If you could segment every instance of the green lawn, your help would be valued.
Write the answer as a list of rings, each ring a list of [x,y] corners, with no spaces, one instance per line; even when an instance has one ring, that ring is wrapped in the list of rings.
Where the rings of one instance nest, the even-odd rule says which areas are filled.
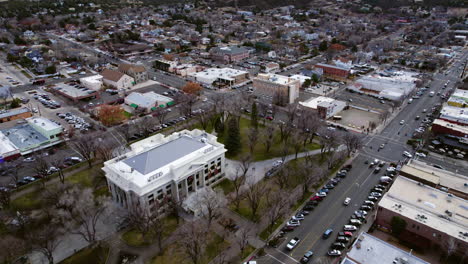
[[[10,205],[10,209],[13,211],[27,211],[39,209],[41,208],[43,204],[39,196],[40,190],[36,190],[34,191],[26,194],[18,198],[11,201]]]
[[[137,230],[133,229],[132,229],[122,234],[122,240],[126,243],[131,246],[139,247],[146,246],[150,245],[155,242],[155,239],[154,234],[150,233],[146,234],[143,234]],[[162,221],[165,221],[165,231],[163,235],[163,239],[169,237],[171,233],[175,231],[177,227],[177,222],[176,218],[172,217],[167,217]]]
[[[126,118],[129,119],[133,116],[133,114],[128,112],[124,111],[124,113],[123,113]]]
[[[105,264],[106,262],[109,251],[109,248],[101,245],[100,246],[92,247],[88,247],[80,251],[68,258],[62,261],[61,264],[79,264],[86,263],[101,264]]]
[[[74,184],[78,184],[82,186],[83,187],[92,187],[93,185],[93,178],[94,178],[96,174],[101,172],[102,164],[98,164],[90,168],[85,169],[70,176],[66,178],[66,181]]]
[[[248,246],[244,249],[244,251],[240,256],[241,261],[248,257],[255,249],[255,248],[250,245],[246,245]]]
[[[226,178],[224,179],[213,188],[218,188],[222,189],[224,194],[226,195],[234,191],[234,186],[231,180],[230,180]]]
[[[109,191],[107,186],[103,186],[95,190],[94,191],[93,193],[95,197],[102,196],[109,196],[111,195]]]
[[[32,77],[31,75],[24,70],[21,70],[21,73],[27,77],[29,79],[33,78]]]
[[[187,258],[180,248],[177,247],[177,244],[173,244],[164,250],[163,254],[154,257],[149,263],[152,264],[189,264],[191,263]],[[208,243],[206,244],[205,251],[202,256],[200,264],[207,264],[229,246],[228,242],[223,240],[220,236],[212,232],[208,234]]]
[[[253,151],[253,159],[256,161],[271,159],[283,156],[282,150],[283,152],[280,136],[279,130],[274,136],[274,141],[271,147],[267,153],[266,148],[262,142],[262,138],[260,134],[258,141]],[[233,156],[225,155],[229,158],[234,159],[238,159],[245,154],[250,152],[248,144],[248,135],[251,124],[250,119],[244,118],[240,118],[240,130],[242,146],[241,151],[236,155]],[[313,143],[306,145],[305,149],[310,150],[314,150],[320,148],[319,144]],[[218,136],[218,141],[224,144],[224,137],[227,133],[226,130],[222,136]],[[259,123],[259,133],[265,126]],[[288,154],[294,154],[294,149],[290,148]]]

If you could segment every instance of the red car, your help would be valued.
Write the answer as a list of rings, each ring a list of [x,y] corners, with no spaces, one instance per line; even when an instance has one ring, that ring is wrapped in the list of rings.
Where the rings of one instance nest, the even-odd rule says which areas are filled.
[[[313,197],[309,199],[312,201],[319,201],[323,200],[323,197],[317,196],[313,196]]]
[[[346,237],[352,237],[353,236],[352,232],[346,231],[344,233],[345,238]]]
[[[269,120],[273,120],[273,117],[271,116],[266,116],[266,119]]]

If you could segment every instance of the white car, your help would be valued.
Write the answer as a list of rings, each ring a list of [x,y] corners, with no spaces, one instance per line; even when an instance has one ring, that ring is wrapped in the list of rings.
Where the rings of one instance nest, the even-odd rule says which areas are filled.
[[[343,203],[345,205],[349,205],[349,202],[350,204],[351,198],[350,197],[346,197]]]
[[[352,225],[344,225],[343,230],[346,231],[356,231],[357,229],[357,227]]]
[[[403,157],[404,156],[408,158],[412,158],[412,156],[408,151],[404,151],[403,153]]]
[[[427,157],[426,154],[420,152],[416,152],[415,155],[419,157],[423,158]]]
[[[23,160],[25,162],[34,162],[35,160],[35,158],[33,157],[28,157]]]
[[[403,120],[402,120],[400,121],[400,125],[402,125],[406,122]]]
[[[282,160],[278,160],[273,163],[273,167],[277,167],[281,165],[282,165],[283,161]]]

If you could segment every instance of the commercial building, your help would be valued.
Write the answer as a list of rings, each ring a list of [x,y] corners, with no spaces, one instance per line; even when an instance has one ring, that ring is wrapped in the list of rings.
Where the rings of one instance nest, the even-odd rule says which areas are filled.
[[[333,78],[333,77],[344,78],[344,79],[348,77],[350,73],[350,69],[348,68],[338,66],[334,65],[318,63],[318,64],[315,65],[315,68],[319,68],[322,69],[325,76]]]
[[[398,264],[431,264],[413,255],[409,252],[405,251],[390,244],[376,237],[366,233],[361,233],[354,242],[350,249],[346,254],[344,258],[341,262],[341,264],[375,264],[379,263]]]
[[[0,113],[0,123],[2,123],[12,121],[14,120],[27,118],[32,116],[32,114],[28,108],[24,107],[22,108],[18,108],[7,110],[2,113]]]
[[[331,117],[335,116],[345,108],[347,104],[345,102],[341,101],[332,98],[320,96],[319,97],[311,98],[308,100],[303,102],[299,102],[300,105],[307,108],[317,112],[320,118],[325,119],[331,118]]]
[[[197,65],[189,64],[182,64],[174,67],[172,71],[173,72],[180,76],[185,77],[189,75],[197,72],[199,67],[195,66]]]
[[[151,91],[152,92],[141,93],[137,92],[133,92],[128,95],[124,100],[125,104],[129,106],[132,109],[145,112],[149,112],[155,110],[156,107],[165,107],[169,105],[173,104],[173,100],[170,98],[156,93]]]
[[[173,70],[178,64],[178,62],[176,61],[172,61],[163,59],[159,59],[154,61],[154,67],[157,69],[170,72],[173,72]]]
[[[300,81],[291,78],[286,76],[275,74],[258,74],[253,80],[253,85],[256,93],[274,97],[278,95],[286,97],[286,103],[293,103],[299,96]]]
[[[459,197],[463,199],[468,199],[468,176],[456,173],[441,169],[436,168],[432,166],[421,161],[415,160],[410,160],[407,164],[402,167],[400,171],[400,175],[401,175],[437,189],[444,191]]]
[[[78,86],[72,85],[65,83],[60,83],[53,87],[52,86],[52,91],[57,94],[59,94],[75,102],[83,99],[92,98],[100,98],[100,91],[87,88],[81,88]]]
[[[432,124],[432,128],[431,130],[434,134],[439,135],[448,135],[463,138],[468,138],[468,126],[464,126],[457,124],[452,123],[441,119],[435,119],[433,123]]]
[[[103,168],[107,179],[109,190],[114,200],[123,207],[128,208],[137,204],[148,210],[164,210],[164,202],[171,197],[177,201],[183,202],[189,195],[196,193],[198,189],[208,186],[212,186],[223,179],[225,172],[225,149],[223,144],[218,143],[216,137],[203,131],[196,129],[191,131],[185,130],[166,136],[158,134],[132,144],[130,152],[105,162]]]
[[[249,52],[246,48],[240,47],[230,46],[232,47],[215,47],[210,50],[210,55],[212,59],[216,61],[220,61],[226,63],[238,62],[249,57]]]
[[[377,74],[366,76],[360,78],[353,84],[347,87],[347,89],[368,94],[375,97],[383,98],[394,101],[399,101],[412,92],[416,87],[416,82],[418,79],[413,76],[417,73],[399,71],[398,72]]]
[[[468,107],[468,90],[466,90],[456,89],[450,98],[448,99],[447,104],[451,106],[462,108]]]
[[[241,83],[248,80],[248,72],[234,69],[230,68],[209,68],[203,71],[190,74],[189,73],[189,77],[196,81],[206,85],[213,85],[219,87],[226,86],[230,86]]]
[[[135,83],[140,83],[148,80],[148,74],[144,66],[143,65],[125,64],[119,64],[118,67],[118,71],[122,72],[122,73],[126,74],[134,79]]]
[[[103,76],[103,80],[104,84],[112,87],[118,89],[123,89],[132,87],[135,83],[135,82],[134,78],[128,75],[114,70],[106,69],[100,74]]]
[[[439,118],[448,122],[456,124],[463,126],[467,126],[468,124],[468,108],[463,108],[447,105],[445,104],[441,110]]]
[[[428,250],[445,250],[448,243],[452,244],[454,253],[464,254],[468,249],[468,218],[465,216],[468,209],[468,201],[458,197],[450,193],[429,186],[402,176],[398,176],[391,187],[378,204],[378,208],[375,223],[378,227],[389,231],[393,228],[391,222],[393,217],[398,217],[402,219],[406,222],[406,227],[399,236],[399,239]]]
[[[0,160],[9,160],[17,157],[21,155],[25,155],[54,145],[63,141],[60,137],[63,130],[61,126],[43,117],[32,117],[24,119],[28,122],[8,129],[0,130]]]
[[[102,89],[103,81],[103,76],[98,74],[96,75],[80,78],[80,83],[86,88],[96,91],[100,91],[101,87]]]

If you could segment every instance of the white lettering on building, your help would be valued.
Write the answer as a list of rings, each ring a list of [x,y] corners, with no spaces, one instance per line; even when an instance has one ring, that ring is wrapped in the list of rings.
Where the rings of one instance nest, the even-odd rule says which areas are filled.
[[[215,148],[212,146],[210,147],[206,149],[205,149],[203,153],[205,154],[213,150]]]
[[[162,176],[163,174],[163,172],[158,172],[158,173],[149,177],[147,181],[150,182]]]

